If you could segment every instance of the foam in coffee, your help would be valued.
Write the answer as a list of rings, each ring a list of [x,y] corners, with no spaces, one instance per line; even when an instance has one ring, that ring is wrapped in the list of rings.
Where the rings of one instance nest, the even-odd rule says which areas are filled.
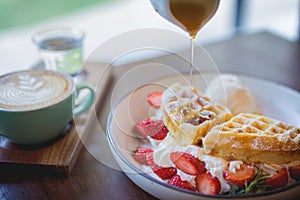
[[[13,73],[0,77],[0,109],[16,111],[29,110],[33,110],[49,106],[57,103],[65,99],[69,95],[73,88],[73,83],[71,80],[71,78],[55,72],[40,70],[33,70],[29,71],[25,71]]]

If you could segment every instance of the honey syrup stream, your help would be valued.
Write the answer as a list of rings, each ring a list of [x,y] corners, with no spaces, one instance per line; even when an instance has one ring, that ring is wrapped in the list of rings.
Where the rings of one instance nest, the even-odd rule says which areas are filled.
[[[176,19],[183,25],[190,36],[190,77],[189,79],[190,85],[192,88],[192,80],[194,61],[194,44],[196,36],[199,31],[215,13],[217,9],[219,4],[219,0],[169,0],[170,10],[175,19]]]

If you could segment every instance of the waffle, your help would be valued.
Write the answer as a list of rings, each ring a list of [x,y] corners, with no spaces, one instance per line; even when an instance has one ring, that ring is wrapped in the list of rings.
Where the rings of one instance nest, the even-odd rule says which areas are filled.
[[[163,119],[164,123],[169,130],[173,138],[178,142],[183,145],[197,144],[199,142],[199,138],[203,138],[210,129],[214,126],[228,120],[232,117],[230,110],[220,105],[214,103],[210,101],[211,100],[198,92],[195,88],[191,88],[187,86],[182,86],[178,84],[175,84],[163,92],[162,99],[162,109]]]
[[[215,156],[222,157],[227,160],[240,160],[251,163],[267,163],[282,164],[300,160],[300,129],[287,124],[283,122],[260,115],[241,113],[228,121],[211,129],[203,141],[203,145],[205,153]]]

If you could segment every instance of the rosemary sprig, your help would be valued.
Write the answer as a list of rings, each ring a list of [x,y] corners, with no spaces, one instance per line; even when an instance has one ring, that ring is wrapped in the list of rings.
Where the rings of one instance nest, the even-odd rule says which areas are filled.
[[[238,195],[254,193],[259,193],[267,190],[268,188],[269,187],[263,184],[268,177],[269,175],[262,172],[264,171],[256,166],[257,170],[257,172],[253,178],[249,183],[247,182],[246,181],[243,188],[240,188],[235,185],[232,186],[231,191],[227,194],[230,195]]]

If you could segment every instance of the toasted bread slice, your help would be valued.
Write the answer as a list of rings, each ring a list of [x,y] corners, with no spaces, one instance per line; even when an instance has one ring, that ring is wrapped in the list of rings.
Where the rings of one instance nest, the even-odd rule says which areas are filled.
[[[228,120],[233,116],[230,110],[220,105],[214,103],[210,101],[210,99],[200,93],[194,88],[187,86],[182,86],[178,84],[175,84],[163,92],[162,99],[162,107],[163,119],[164,123],[169,130],[173,138],[183,145],[197,144],[201,138],[203,138],[210,129],[214,126],[222,123]]]
[[[215,156],[222,157],[227,160],[241,160],[245,162],[258,163],[267,163],[282,164],[300,160],[300,129],[280,121],[260,115],[241,113],[226,122],[211,129],[203,141],[203,145],[205,153]]]

